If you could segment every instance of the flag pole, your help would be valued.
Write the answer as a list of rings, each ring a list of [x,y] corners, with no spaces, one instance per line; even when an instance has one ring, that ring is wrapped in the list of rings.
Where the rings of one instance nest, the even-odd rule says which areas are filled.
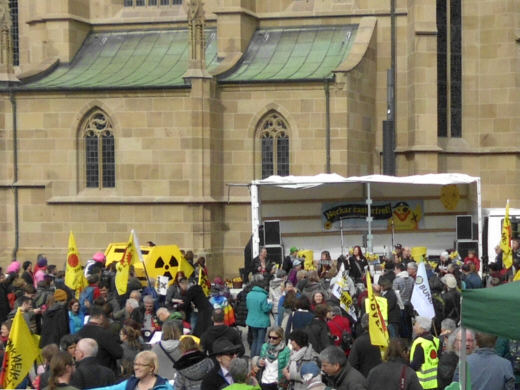
[[[149,277],[141,250],[139,241],[134,229],[131,230],[131,231],[134,238],[134,241],[136,248],[137,253],[140,261],[143,265],[144,270],[147,281],[150,288],[156,292],[154,285],[153,287],[152,285]]]

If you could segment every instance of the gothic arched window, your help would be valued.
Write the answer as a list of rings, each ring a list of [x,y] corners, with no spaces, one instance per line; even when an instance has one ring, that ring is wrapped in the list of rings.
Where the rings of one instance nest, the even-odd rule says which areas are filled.
[[[87,188],[110,188],[115,187],[115,153],[114,138],[111,121],[105,113],[99,109],[94,109],[86,117],[82,130],[82,136],[84,141],[85,159],[85,183]]]
[[[262,179],[270,176],[274,174],[281,176],[285,176],[289,175],[289,144],[288,125],[284,118],[277,112],[270,112],[260,121],[257,129],[257,133],[261,142],[261,165]]]

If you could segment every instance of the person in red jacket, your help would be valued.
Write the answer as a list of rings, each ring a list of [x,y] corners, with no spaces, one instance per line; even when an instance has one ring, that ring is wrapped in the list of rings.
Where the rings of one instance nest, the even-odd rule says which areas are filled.
[[[334,337],[334,344],[341,348],[345,351],[346,356],[348,356],[350,352],[350,345],[346,345],[348,338],[347,334],[351,336],[352,333],[351,328],[350,320],[346,317],[342,316],[341,308],[337,306],[333,306],[331,310],[331,317],[327,322],[330,332]]]
[[[479,272],[480,266],[480,262],[476,255],[476,251],[472,250],[469,250],[468,253],[467,257],[465,257],[464,262],[464,264],[468,264],[471,263],[475,265],[475,268],[476,272]]]

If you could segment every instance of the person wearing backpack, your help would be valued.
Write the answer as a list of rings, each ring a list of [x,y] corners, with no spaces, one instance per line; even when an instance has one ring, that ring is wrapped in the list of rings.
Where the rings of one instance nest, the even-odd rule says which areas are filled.
[[[357,369],[365,377],[367,377],[370,370],[382,362],[380,349],[376,346],[372,345],[370,341],[369,330],[369,316],[366,312],[361,319],[361,325],[363,332],[354,342],[349,357],[349,362],[353,368]]]
[[[314,362],[318,361],[318,355],[314,350],[311,344],[309,344],[309,338],[307,334],[304,330],[296,330],[291,333],[289,337],[291,348],[289,363],[283,370],[283,374],[289,383],[288,390],[304,390],[308,387],[304,382],[301,370],[303,364],[314,361]]]
[[[334,344],[344,350],[347,357],[349,355],[353,340],[351,327],[350,320],[347,318],[342,316],[341,308],[338,306],[333,306],[331,310],[331,316],[332,318],[328,320],[327,324],[330,332],[334,339]]]
[[[329,332],[329,328],[327,324],[327,317],[330,310],[328,306],[324,304],[319,304],[321,305],[316,306],[315,312],[315,316],[311,321],[304,329],[304,330],[308,335],[310,343],[315,351],[319,353],[328,346],[333,345],[333,339]]]

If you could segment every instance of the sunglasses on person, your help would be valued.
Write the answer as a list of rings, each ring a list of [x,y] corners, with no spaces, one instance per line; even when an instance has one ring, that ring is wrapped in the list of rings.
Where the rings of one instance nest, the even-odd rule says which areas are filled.
[[[278,336],[273,336],[269,335],[268,338],[271,340],[277,340],[281,338]]]

